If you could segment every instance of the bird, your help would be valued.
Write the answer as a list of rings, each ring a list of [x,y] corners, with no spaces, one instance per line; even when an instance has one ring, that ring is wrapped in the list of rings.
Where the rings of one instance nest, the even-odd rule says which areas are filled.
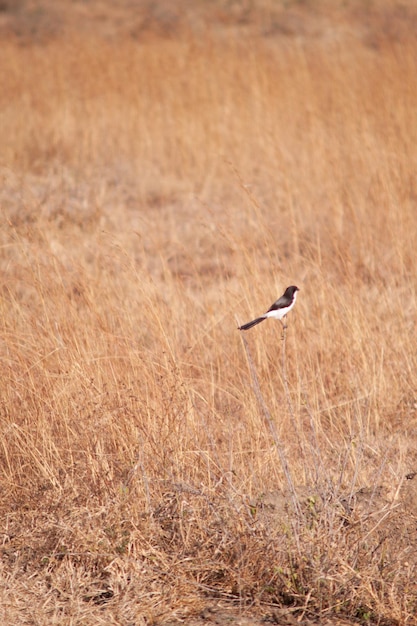
[[[282,323],[284,328],[286,328],[286,324],[282,320],[289,312],[294,307],[299,289],[297,286],[292,285],[287,288],[282,296],[275,302],[271,306],[266,313],[247,323],[237,328],[244,331],[248,330],[268,318],[278,319]]]

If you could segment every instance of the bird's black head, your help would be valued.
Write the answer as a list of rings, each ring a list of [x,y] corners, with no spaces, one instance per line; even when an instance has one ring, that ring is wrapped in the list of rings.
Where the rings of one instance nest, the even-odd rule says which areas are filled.
[[[285,296],[292,297],[293,297],[294,293],[298,291],[299,291],[299,289],[298,287],[293,285],[288,287],[287,288],[285,292]]]

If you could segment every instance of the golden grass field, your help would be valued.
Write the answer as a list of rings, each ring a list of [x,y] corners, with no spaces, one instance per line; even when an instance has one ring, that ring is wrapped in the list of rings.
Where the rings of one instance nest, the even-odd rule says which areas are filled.
[[[252,31],[247,24],[230,25],[222,12],[218,28],[149,34],[145,37],[87,36],[84,32],[40,38],[3,37],[0,70],[0,286],[1,561],[0,566],[0,622],[7,625],[147,625],[210,622],[210,611],[229,611],[223,623],[308,623],[417,624],[417,478],[417,338],[417,42],[402,31],[380,27],[396,23],[397,12],[378,15],[363,31],[360,13],[313,18],[309,2],[282,8],[287,30],[265,33],[266,12]],[[281,325],[270,320],[243,334],[236,327],[263,312],[292,283],[301,289],[283,341]]]

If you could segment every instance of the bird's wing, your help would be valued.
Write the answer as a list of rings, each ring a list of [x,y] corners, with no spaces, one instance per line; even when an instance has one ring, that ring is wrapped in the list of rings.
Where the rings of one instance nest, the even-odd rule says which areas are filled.
[[[275,302],[274,302],[268,310],[268,312],[271,311],[278,310],[286,307],[289,306],[289,301],[287,297],[283,296],[282,296]]]

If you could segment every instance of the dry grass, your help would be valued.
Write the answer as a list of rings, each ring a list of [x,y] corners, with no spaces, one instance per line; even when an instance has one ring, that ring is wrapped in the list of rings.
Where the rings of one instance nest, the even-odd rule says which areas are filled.
[[[0,577],[0,613],[3,624],[155,624],[196,614],[214,598],[236,601],[241,609],[267,614],[274,607],[298,607],[299,615],[340,616],[387,624],[415,623],[417,563],[413,520],[417,510],[404,511],[399,490],[405,474],[415,468],[417,380],[416,309],[417,48],[413,42],[386,42],[370,48],[352,35],[339,39],[188,38],[111,44],[98,40],[70,39],[31,46],[3,43],[1,71],[1,375],[0,379],[2,563]],[[279,325],[265,323],[242,337],[235,327],[259,313],[293,282],[301,287],[284,346]],[[369,487],[369,504],[361,508],[353,494],[362,486]]]

